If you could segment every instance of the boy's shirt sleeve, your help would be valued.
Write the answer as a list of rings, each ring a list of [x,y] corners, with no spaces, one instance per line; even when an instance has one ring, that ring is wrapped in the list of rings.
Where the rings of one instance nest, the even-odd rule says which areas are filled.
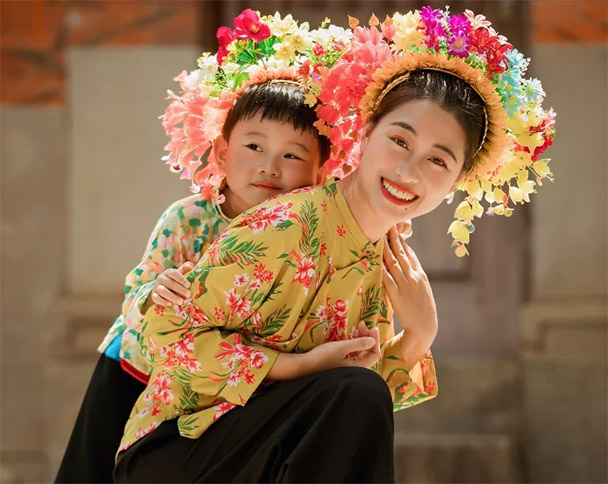
[[[394,411],[405,409],[436,397],[438,393],[436,372],[430,348],[411,370],[406,370],[400,341],[406,336],[403,331],[395,335],[393,321],[393,310],[385,292],[378,320],[382,355],[380,361],[372,368],[382,376],[387,383],[393,399],[393,405]]]

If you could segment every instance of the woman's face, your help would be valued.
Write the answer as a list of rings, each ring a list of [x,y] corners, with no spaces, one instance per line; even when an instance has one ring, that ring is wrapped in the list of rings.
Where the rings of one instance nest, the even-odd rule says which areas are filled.
[[[356,172],[358,189],[361,200],[367,200],[369,215],[393,224],[425,214],[436,208],[452,190],[460,175],[465,159],[466,134],[454,116],[434,102],[427,100],[414,100],[399,106],[383,117],[369,134],[363,146],[360,165]]]

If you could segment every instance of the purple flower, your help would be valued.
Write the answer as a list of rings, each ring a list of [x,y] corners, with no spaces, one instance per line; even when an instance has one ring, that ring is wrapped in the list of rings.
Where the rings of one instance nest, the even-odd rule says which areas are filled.
[[[431,7],[427,6],[421,9],[420,15],[425,27],[426,35],[425,43],[430,49],[439,50],[439,38],[445,36],[445,30],[441,22],[443,15],[440,9],[433,10]]]
[[[463,57],[463,58],[468,56],[469,39],[469,35],[472,29],[472,26],[466,17],[462,15],[455,15],[449,18],[448,23],[452,35],[448,40],[447,46],[449,54],[456,56]]]

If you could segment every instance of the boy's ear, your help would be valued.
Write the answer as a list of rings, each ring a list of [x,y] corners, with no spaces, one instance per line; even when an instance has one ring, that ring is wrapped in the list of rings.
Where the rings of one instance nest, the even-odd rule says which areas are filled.
[[[327,170],[325,166],[325,164],[324,164],[318,169],[315,181],[315,185],[323,184],[325,180],[327,175]]]
[[[216,161],[221,168],[225,165],[227,153],[228,143],[224,136],[220,134],[213,142],[213,146],[212,147],[213,151]]]

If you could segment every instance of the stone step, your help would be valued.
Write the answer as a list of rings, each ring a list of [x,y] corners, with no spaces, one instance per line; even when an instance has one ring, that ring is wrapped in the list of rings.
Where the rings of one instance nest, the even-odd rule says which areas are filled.
[[[459,483],[475,484],[488,483],[511,483],[522,482],[519,470],[516,446],[512,436],[505,434],[482,434],[478,433],[460,434],[435,434],[415,433],[409,434],[397,432],[395,439],[395,475],[397,483],[419,484],[444,483],[454,484]]]

